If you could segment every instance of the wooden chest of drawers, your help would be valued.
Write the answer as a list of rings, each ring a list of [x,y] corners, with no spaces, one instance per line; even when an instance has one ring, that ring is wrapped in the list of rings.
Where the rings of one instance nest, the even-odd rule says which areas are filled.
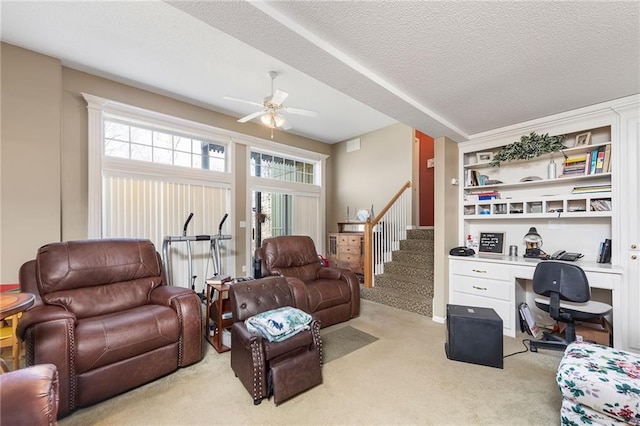
[[[363,233],[355,232],[344,232],[340,233],[328,233],[329,242],[328,247],[328,256],[330,266],[347,269],[359,274],[363,274],[364,260]]]

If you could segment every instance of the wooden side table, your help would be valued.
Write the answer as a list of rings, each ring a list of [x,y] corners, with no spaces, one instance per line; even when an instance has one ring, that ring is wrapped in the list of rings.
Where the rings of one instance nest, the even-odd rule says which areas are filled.
[[[206,325],[205,334],[206,340],[220,353],[229,351],[230,347],[223,344],[222,337],[223,330],[231,328],[233,321],[228,293],[230,286],[227,284],[207,284],[207,316],[208,320]],[[214,329],[211,331],[211,326]]]
[[[13,339],[17,340],[17,336],[15,336],[15,329],[17,325],[18,314],[24,311],[33,305],[35,301],[35,296],[30,293],[15,293],[11,292],[11,293],[0,294],[0,321],[8,317],[12,316]],[[0,358],[0,369],[3,374],[9,371],[8,367],[4,361]],[[14,368],[19,365],[19,359],[16,359],[16,352],[14,349]]]

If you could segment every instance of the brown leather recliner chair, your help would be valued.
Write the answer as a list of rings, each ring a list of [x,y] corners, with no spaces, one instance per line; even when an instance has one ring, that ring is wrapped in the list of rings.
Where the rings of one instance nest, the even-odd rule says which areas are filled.
[[[321,267],[313,240],[307,236],[280,236],[263,240],[261,247],[256,250],[255,257],[261,260],[262,276],[277,275],[284,276],[293,289],[296,307],[318,318],[323,328],[358,316],[360,307],[360,290],[357,276],[349,270],[330,267]]]
[[[275,309],[293,305],[293,292],[286,279],[282,277],[269,277],[261,279],[233,284],[230,289],[229,294],[233,322],[231,336],[231,365],[234,372],[252,396],[255,405],[260,404],[263,398],[274,396],[274,402],[277,404],[310,388],[322,383],[322,343],[319,331],[321,326],[316,319],[312,320],[309,330],[302,331],[280,342],[272,342],[248,330],[244,321],[252,316]]]
[[[19,425],[32,426],[45,425],[49,426],[57,424],[58,404],[58,373],[56,367],[51,364],[44,364],[25,368],[0,375],[0,400],[1,404],[0,415],[0,424],[4,425],[21,426]]]
[[[190,289],[167,286],[164,271],[159,255],[150,241],[129,239],[108,239],[54,243],[40,247],[36,259],[25,263],[20,270],[21,291],[35,294],[36,300],[33,306],[23,314],[18,327],[18,336],[26,342],[26,365],[50,363],[57,367],[59,375],[60,399],[59,416],[63,417],[79,406],[86,406],[108,398],[165,375],[177,369],[200,361],[203,355],[201,311],[200,298]]]

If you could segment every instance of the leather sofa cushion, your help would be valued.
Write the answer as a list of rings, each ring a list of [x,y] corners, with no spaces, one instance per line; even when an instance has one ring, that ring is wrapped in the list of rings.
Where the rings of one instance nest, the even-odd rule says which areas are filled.
[[[174,311],[169,307],[157,305],[146,305],[121,312],[85,319],[78,321],[76,329],[76,369],[78,374],[136,356],[179,341],[180,327],[178,318]]]
[[[39,249],[36,259],[36,274],[38,278],[39,293],[45,303],[62,306],[79,318],[83,318],[115,312],[147,304],[149,291],[163,283],[162,266],[152,243],[147,240],[114,239],[110,240],[95,240],[75,241],[47,244]]]
[[[154,279],[143,279],[113,284],[88,287],[80,289],[59,291],[47,294],[42,298],[47,304],[62,306],[68,311],[73,312],[79,319],[115,313],[143,305],[148,303],[150,290],[156,287],[155,283],[160,282],[160,278]]]
[[[345,281],[339,280],[324,280],[323,279],[312,281],[307,283],[308,297],[308,305],[311,312],[317,312],[321,310],[350,302],[350,290],[348,285]]]

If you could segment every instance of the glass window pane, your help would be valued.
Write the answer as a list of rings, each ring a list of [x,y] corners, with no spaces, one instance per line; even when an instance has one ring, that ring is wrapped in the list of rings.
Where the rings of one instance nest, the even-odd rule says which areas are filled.
[[[191,152],[198,154],[205,152],[208,145],[208,143],[203,141],[193,139],[192,142]]]
[[[175,153],[174,151],[174,165],[179,166],[187,167],[191,167],[191,154],[189,153],[180,152],[176,151]]]
[[[154,148],[153,153],[153,162],[163,164],[167,164],[171,165],[172,163],[172,151],[167,149]]]
[[[123,141],[129,141],[129,126],[124,124],[109,121],[105,121],[104,123],[105,139],[115,139]]]
[[[204,167],[202,159],[203,159],[203,156],[195,154],[192,154],[192,166],[190,167],[201,169],[209,169],[211,168]]]
[[[167,164],[173,164],[178,166],[227,172],[227,164],[225,155],[226,145],[175,134],[170,131],[160,130],[107,120],[103,121],[105,137],[104,142],[105,154],[109,156]]]
[[[152,141],[152,131],[148,129],[141,128],[135,127],[131,127],[131,142],[146,145],[151,145]]]
[[[125,142],[118,141],[112,140],[105,140],[105,155],[108,156],[122,158],[129,158],[129,144]]]
[[[156,147],[171,149],[172,147],[172,135],[170,134],[158,132],[154,132],[153,135],[153,145]]]
[[[225,172],[225,164],[224,159],[218,158],[210,158],[210,165],[209,169],[213,171]]]
[[[210,152],[214,153],[217,155],[224,155],[225,149],[225,147],[221,145],[212,144],[208,144],[210,145]]]
[[[142,161],[146,161],[148,162],[152,161],[152,148],[149,146],[131,144],[131,159]]]
[[[190,153],[191,151],[191,146],[192,140],[189,138],[176,136],[175,138],[174,136],[175,148],[173,148],[177,151],[185,152]]]

